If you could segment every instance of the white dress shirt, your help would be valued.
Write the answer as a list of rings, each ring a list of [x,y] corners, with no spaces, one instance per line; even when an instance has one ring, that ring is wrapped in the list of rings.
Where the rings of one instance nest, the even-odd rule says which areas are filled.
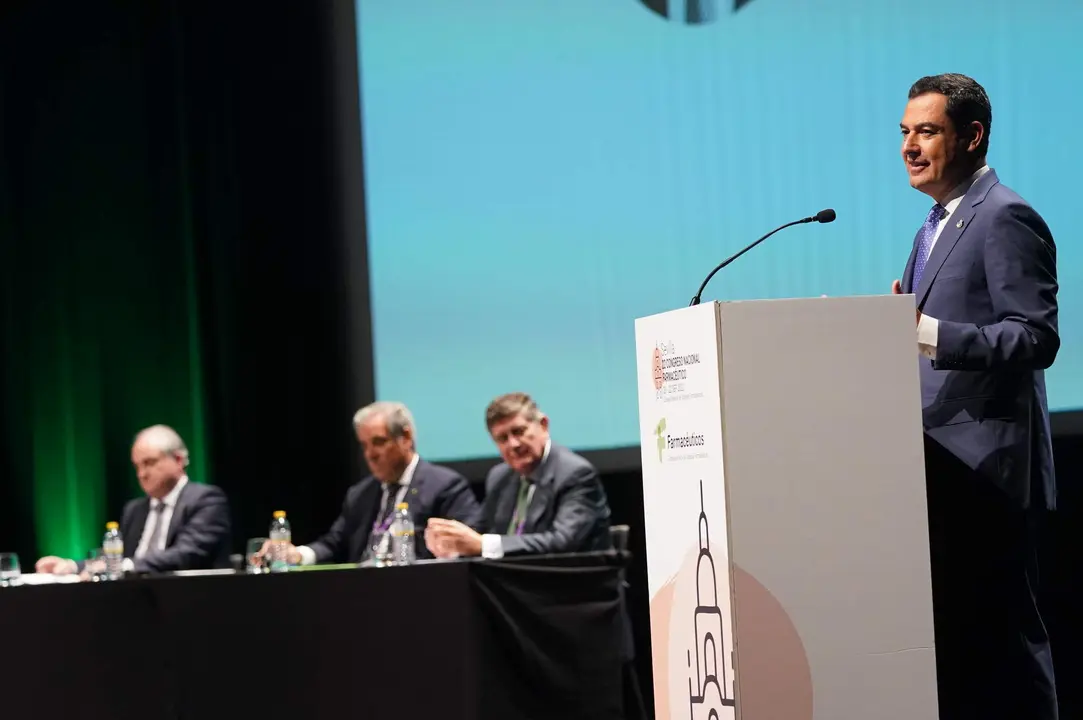
[[[499,559],[503,557],[504,553],[502,543],[502,538],[501,534],[489,533],[482,535],[482,557],[490,559]],[[531,475],[536,475],[538,471],[544,466],[549,457],[551,448],[551,437],[546,442],[543,453],[542,459],[538,466]],[[524,513],[528,512],[534,493],[534,487],[532,483],[523,511]]]
[[[188,482],[188,478],[185,474],[178,481],[172,490],[162,499],[151,498],[149,511],[142,530],[141,536],[133,557],[139,559],[149,553],[165,549],[168,531],[179,496],[184,487]],[[150,536],[158,506],[162,506],[161,513],[154,531],[156,535],[153,548],[150,546],[151,540]],[[131,571],[134,567],[133,559],[129,558],[124,560],[124,570]]]
[[[420,459],[419,453],[415,453],[398,481],[399,488],[394,498],[389,499],[388,485],[382,483],[381,511],[386,511],[389,501],[395,504],[402,502],[405,497]],[[316,555],[314,550],[306,545],[296,547],[301,557],[301,565],[311,565],[316,563]],[[386,533],[380,542],[385,545],[389,540]]]
[[[973,183],[989,171],[988,165],[984,165],[954,189],[941,204],[945,208],[945,213],[938,224],[937,229],[929,249],[930,256],[938,238],[949,220],[960,205],[964,196]],[[918,321],[917,330],[919,352],[928,358],[935,359],[937,346],[939,324],[938,320],[923,313]],[[917,287],[911,288],[916,291]]]

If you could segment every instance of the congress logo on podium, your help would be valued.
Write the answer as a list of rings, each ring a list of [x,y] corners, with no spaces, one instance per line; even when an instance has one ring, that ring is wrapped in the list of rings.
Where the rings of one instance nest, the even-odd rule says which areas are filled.
[[[687,350],[678,351],[677,345],[672,341],[656,342],[651,355],[651,368],[655,399],[668,402],[698,397],[703,393],[692,392],[690,388],[692,376],[699,368],[701,361],[699,352],[691,352]]]
[[[661,391],[665,383],[662,363],[661,350],[656,346],[653,353],[652,367],[654,387],[656,391]]]

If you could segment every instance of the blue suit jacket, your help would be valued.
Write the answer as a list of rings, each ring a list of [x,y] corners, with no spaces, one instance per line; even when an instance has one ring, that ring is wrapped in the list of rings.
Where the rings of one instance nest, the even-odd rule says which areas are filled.
[[[917,238],[902,279],[903,293],[915,293],[918,310],[939,320],[936,359],[920,358],[920,375],[925,433],[980,475],[999,486],[1020,508],[1038,504],[1053,509],[1056,495],[1044,369],[1052,364],[1059,349],[1056,259],[1054,239],[1040,215],[1018,195],[1001,183],[992,169],[974,182],[936,240],[918,288],[912,286]]]
[[[416,536],[415,549],[418,557],[431,557],[421,537],[430,517],[437,517],[458,520],[468,525],[475,524],[480,508],[475,495],[464,477],[451,469],[429,463],[420,458],[405,498],[415,527]],[[373,524],[380,509],[382,497],[382,485],[371,475],[348,488],[340,516],[320,539],[307,545],[315,552],[317,562],[360,562],[367,547]]]

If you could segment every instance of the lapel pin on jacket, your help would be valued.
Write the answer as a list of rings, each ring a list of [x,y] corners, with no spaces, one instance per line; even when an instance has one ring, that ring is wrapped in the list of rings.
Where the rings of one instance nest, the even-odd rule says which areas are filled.
[[[960,219],[960,220],[957,222],[956,227],[961,229],[964,225],[964,221]]]

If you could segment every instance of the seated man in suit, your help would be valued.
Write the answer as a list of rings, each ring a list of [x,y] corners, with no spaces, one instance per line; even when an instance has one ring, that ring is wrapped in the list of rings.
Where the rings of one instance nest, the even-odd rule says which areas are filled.
[[[217,487],[189,482],[186,470],[189,460],[188,450],[179,434],[169,426],[157,425],[142,430],[133,441],[131,459],[145,496],[129,501],[124,507],[120,523],[125,555],[124,568],[126,572],[157,573],[193,569],[225,568],[230,566],[231,522],[228,501],[223,491]],[[68,574],[82,571],[82,563],[47,555],[36,562],[36,571],[40,573]]]
[[[451,518],[469,523],[476,521],[479,508],[476,498],[465,478],[450,469],[431,464],[421,459],[416,450],[414,420],[406,406],[396,402],[376,402],[359,410],[354,417],[354,427],[371,474],[347,490],[341,513],[326,534],[310,545],[288,548],[289,563],[305,565],[330,562],[361,562],[372,557],[376,545],[385,545],[389,540],[387,533],[396,503],[406,502],[416,528],[423,528],[430,517]],[[416,549],[419,557],[428,556],[420,542]]]
[[[452,520],[431,519],[426,529],[426,544],[436,557],[478,556],[498,558],[508,555],[583,552],[610,548],[609,521],[610,513],[606,496],[597,471],[586,459],[551,441],[549,433],[549,420],[526,393],[511,393],[492,400],[486,411],[487,427],[504,461],[489,471],[481,519],[474,527]]]

